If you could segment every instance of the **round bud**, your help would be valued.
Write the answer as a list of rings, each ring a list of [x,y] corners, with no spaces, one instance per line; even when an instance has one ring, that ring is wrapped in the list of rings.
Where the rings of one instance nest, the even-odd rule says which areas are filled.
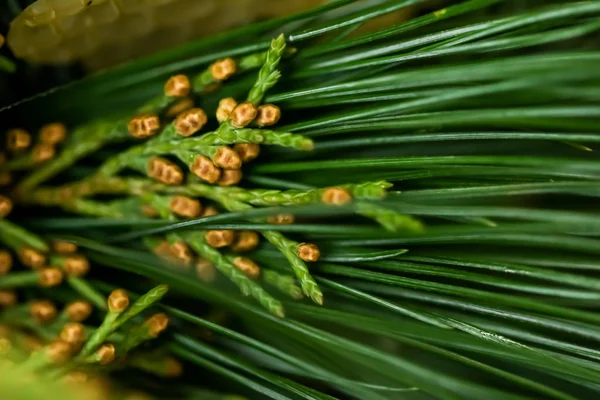
[[[52,247],[55,252],[59,254],[71,254],[76,252],[78,248],[79,247],[75,244],[70,242],[62,241],[55,241],[52,243]]]
[[[226,58],[213,63],[210,68],[211,72],[214,79],[220,81],[225,80],[232,76],[236,71],[236,65],[235,61],[231,58]]]
[[[26,131],[22,129],[12,129],[7,132],[7,143],[6,145],[9,150],[15,152],[21,151],[27,148],[31,145],[32,140],[31,139],[31,135]]]
[[[282,225],[293,224],[295,220],[295,219],[294,215],[290,214],[280,214],[276,215],[268,216],[267,221],[272,224],[278,224]]]
[[[71,346],[73,350],[77,350],[82,345],[85,340],[86,336],[85,327],[81,323],[75,322],[70,322],[65,325],[62,329],[60,333],[60,339],[67,343]]]
[[[260,146],[255,143],[239,143],[234,145],[234,149],[239,155],[241,159],[244,163],[251,161],[257,158],[260,152]]]
[[[338,187],[334,187],[323,190],[321,199],[323,203],[330,205],[343,205],[351,201],[352,197],[348,191],[342,188]]]
[[[49,160],[53,158],[55,154],[55,150],[54,145],[46,143],[41,143],[34,146],[32,150],[32,158],[35,163],[39,164]]]
[[[228,98],[224,98],[220,100],[216,113],[216,117],[219,122],[223,122],[227,120],[230,116],[232,112],[238,104],[234,98],[230,97]]]
[[[152,157],[149,161],[147,167],[148,175],[153,178],[163,183],[170,185],[178,185],[182,183],[184,178],[183,173],[179,167],[175,164],[163,158],[159,157]]]
[[[251,102],[245,102],[238,105],[232,112],[230,116],[231,122],[235,127],[240,128],[244,127],[250,124],[256,117],[257,113],[257,109]]]
[[[51,123],[43,126],[40,130],[40,141],[47,144],[55,145],[64,141],[67,134],[67,130],[66,126],[62,123]]]
[[[193,258],[193,253],[189,247],[185,242],[181,241],[176,241],[170,245],[170,254],[178,261],[187,266],[191,265]]]
[[[7,308],[11,307],[15,305],[17,301],[17,297],[15,292],[10,290],[0,290],[0,308]]]
[[[257,279],[260,275],[260,268],[255,262],[248,258],[244,257],[238,257],[233,260],[234,266],[241,271],[247,276],[252,279]]]
[[[6,274],[11,270],[13,262],[13,258],[10,252],[7,251],[3,249],[0,249],[0,276],[2,276]]]
[[[175,97],[183,97],[187,96],[190,92],[191,88],[191,84],[189,78],[185,75],[179,75],[171,76],[166,83],[164,87],[164,91],[166,96]]]
[[[172,196],[169,206],[170,210],[175,214],[181,217],[190,218],[195,218],[199,216],[202,212],[202,208],[201,204],[198,200],[185,196]]]
[[[123,312],[129,305],[129,299],[128,295],[126,291],[122,289],[116,289],[109,295],[108,300],[108,307],[110,311],[115,312]]]
[[[0,195],[0,218],[3,218],[8,215],[12,211],[13,205],[12,201],[8,198],[2,195]]]
[[[250,231],[242,231],[238,232],[237,239],[231,246],[232,250],[236,252],[245,252],[250,251],[254,249],[258,246],[259,242],[259,236],[256,232]]]
[[[164,259],[170,259],[173,257],[172,250],[171,246],[169,242],[165,240],[166,241],[161,241],[158,245],[153,248],[152,251],[158,256]]]
[[[80,277],[85,275],[89,270],[89,264],[88,260],[84,257],[80,255],[72,255],[67,257],[66,257],[64,262],[63,267],[66,273],[70,276]]]
[[[218,186],[230,186],[238,184],[241,180],[243,175],[240,169],[224,169],[218,182]]]
[[[188,137],[199,131],[208,121],[208,119],[205,113],[202,109],[198,108],[193,108],[183,112],[176,118],[175,123],[176,132],[181,136]]]
[[[186,97],[179,100],[169,107],[165,113],[165,117],[171,118],[175,117],[180,114],[194,107],[194,101],[191,99]]]
[[[215,248],[219,248],[227,246],[231,244],[235,240],[235,235],[234,231],[230,230],[212,230],[205,233],[205,239],[209,246]]]
[[[91,315],[92,311],[92,305],[86,301],[80,300],[74,302],[70,304],[66,307],[66,311],[68,318],[72,321],[77,322],[81,322],[87,319]]]
[[[43,268],[39,270],[39,274],[40,286],[45,287],[52,287],[57,286],[61,284],[63,280],[63,273],[61,269],[53,267]]]
[[[51,362],[55,363],[60,364],[64,363],[70,359],[71,355],[71,348],[69,344],[61,340],[56,340],[46,346],[45,351],[46,356]]]
[[[256,122],[259,127],[275,125],[279,120],[281,116],[281,112],[279,107],[275,105],[271,104],[265,104],[267,105],[262,105],[258,107],[257,112]]]
[[[297,252],[298,256],[303,260],[309,262],[317,262],[320,257],[320,251],[318,247],[314,244],[310,243],[303,243],[298,245]]]
[[[128,129],[131,135],[136,138],[140,139],[145,138],[152,136],[157,133],[160,129],[160,121],[158,115],[148,114],[137,116],[131,119],[128,125]]]
[[[99,348],[96,353],[97,361],[102,365],[106,365],[114,361],[116,353],[116,349],[114,345],[109,343],[103,343]]]
[[[42,253],[36,250],[31,248],[23,247],[18,252],[21,263],[26,266],[36,269],[40,268],[45,265],[46,261],[46,256]]]
[[[55,308],[54,304],[47,300],[41,300],[39,301],[35,301],[30,304],[30,313],[33,319],[40,323],[44,323],[48,322],[52,320],[56,317],[57,313],[56,306]]]
[[[242,164],[240,156],[234,151],[230,148],[226,146],[220,146],[217,151],[213,157],[213,161],[215,165],[222,168],[227,169],[233,170],[241,168]]]
[[[216,276],[216,270],[213,264],[208,261],[203,259],[199,259],[196,264],[195,268],[196,276],[202,281],[207,283],[215,281]]]
[[[204,212],[202,213],[202,217],[207,217],[217,215],[219,214],[219,210],[214,206],[210,205],[204,208]]]
[[[146,328],[147,326],[149,336],[156,338],[162,332],[166,329],[168,325],[169,319],[167,315],[163,313],[158,313],[153,315],[145,321]]]
[[[204,156],[198,154],[195,158],[190,168],[193,173],[197,176],[203,180],[212,184],[218,181],[221,175],[221,170],[217,167],[214,164],[211,160]]]

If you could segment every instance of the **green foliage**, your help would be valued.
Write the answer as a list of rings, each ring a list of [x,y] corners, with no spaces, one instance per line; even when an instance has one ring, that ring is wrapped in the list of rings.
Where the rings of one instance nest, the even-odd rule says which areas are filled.
[[[366,20],[418,1],[380,1],[364,10],[352,1],[338,1],[300,17],[265,22],[198,42],[92,76],[48,96],[20,105],[27,111],[45,105],[44,111],[77,125],[86,114],[105,118],[117,109],[133,110],[160,91],[165,76],[182,70],[201,74],[209,63],[223,56],[249,57],[267,49],[271,33],[283,31],[298,54],[281,58],[282,75],[276,87],[266,84],[273,72],[265,70],[258,86],[270,89],[264,100],[281,106],[284,126],[261,134],[263,142],[300,148],[314,140],[314,152],[280,148],[266,150],[259,163],[246,171],[242,188],[222,188],[189,181],[179,189],[127,177],[103,182],[118,196],[143,189],[158,193],[203,196],[232,212],[186,221],[148,221],[127,214],[123,220],[81,218],[66,214],[21,222],[51,237],[71,238],[83,248],[99,273],[89,285],[106,292],[118,284],[139,292],[156,283],[168,285],[173,295],[163,307],[176,322],[164,345],[185,362],[188,372],[172,390],[184,398],[199,387],[235,391],[250,398],[295,399],[520,399],[531,398],[576,399],[598,397],[600,372],[597,257],[600,253],[598,205],[600,164],[597,155],[600,81],[598,37],[600,5],[596,2],[470,0],[427,13],[400,24],[371,33],[352,31]],[[184,270],[168,268],[139,246],[138,238],[169,232],[180,236],[236,285],[266,308],[242,296],[230,281],[201,282]],[[263,283],[252,281],[232,266],[229,258],[204,243],[203,231],[213,229],[258,230],[270,241],[249,255],[264,267]],[[244,141],[241,135],[260,135],[252,127],[156,145],[173,148],[209,138],[217,145]],[[215,94],[202,94],[202,103],[213,110],[222,95],[244,96],[256,83],[241,75]],[[318,204],[321,187],[345,187],[359,199],[338,209]],[[294,252],[299,242],[318,243],[323,258],[309,270]],[[263,220],[278,213],[293,213],[300,221],[292,225],[270,225]],[[320,306],[295,300],[298,286]],[[227,312],[229,322],[212,321],[212,310]],[[58,176],[65,181],[78,180],[70,167]],[[336,40],[341,28],[350,35]]]

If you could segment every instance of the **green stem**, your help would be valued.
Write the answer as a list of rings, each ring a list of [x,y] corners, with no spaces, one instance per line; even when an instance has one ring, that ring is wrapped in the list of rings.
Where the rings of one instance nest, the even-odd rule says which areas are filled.
[[[0,277],[0,289],[8,289],[28,287],[35,286],[39,285],[40,279],[39,273],[36,271],[27,271],[21,272],[13,272],[2,277]]]
[[[42,239],[36,235],[5,219],[0,219],[0,240],[17,251],[21,247],[26,246],[42,252],[49,252],[49,247]]]
[[[180,234],[180,237],[186,241],[200,256],[210,262],[236,285],[238,286],[244,295],[251,295],[267,310],[274,315],[280,317],[284,317],[284,310],[283,305],[269,294],[258,284],[250,279],[232,264],[217,250],[209,246],[205,241],[202,233],[195,233],[190,233]]]

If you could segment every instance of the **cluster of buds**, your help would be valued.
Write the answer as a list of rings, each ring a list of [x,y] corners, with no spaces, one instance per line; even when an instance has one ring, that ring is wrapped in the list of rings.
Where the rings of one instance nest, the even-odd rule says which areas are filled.
[[[56,151],[56,146],[63,142],[66,138],[67,134],[67,127],[62,123],[57,122],[44,125],[39,129],[38,142],[34,145],[32,135],[24,129],[12,129],[7,132],[6,137],[6,148],[17,157],[9,168],[19,169],[29,167],[43,163],[54,158]],[[11,177],[8,171],[3,171],[0,183],[3,185],[10,183]],[[30,153],[23,155],[22,153],[33,145]],[[0,165],[5,161],[5,157],[3,153],[0,157]]]

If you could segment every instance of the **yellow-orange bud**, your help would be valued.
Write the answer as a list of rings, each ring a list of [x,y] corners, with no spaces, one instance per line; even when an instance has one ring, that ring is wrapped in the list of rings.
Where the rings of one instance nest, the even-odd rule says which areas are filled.
[[[8,215],[12,211],[13,205],[12,201],[8,198],[2,195],[0,195],[0,218],[3,218]]]
[[[210,205],[206,207],[205,208],[203,214],[202,212],[202,217],[207,217],[217,215],[219,214],[219,210],[214,206]]]
[[[63,254],[70,254],[74,253],[78,250],[78,246],[75,244],[70,242],[62,241],[54,241],[52,244],[53,249],[56,253]]]
[[[193,163],[190,168],[193,173],[201,179],[210,183],[214,183],[218,181],[221,175],[221,170],[217,167],[214,164],[211,160],[204,156],[198,154],[195,158]]]
[[[204,282],[213,282],[216,277],[216,270],[213,264],[208,261],[203,259],[199,259],[196,264],[195,268],[197,277]]]
[[[149,160],[147,170],[149,176],[163,183],[170,185],[178,185],[182,183],[184,177],[183,173],[179,167],[175,164],[165,159],[158,157],[153,157]]]
[[[232,250],[236,252],[245,252],[250,251],[254,249],[258,246],[259,242],[259,236],[256,232],[250,231],[242,231],[237,234],[237,239],[231,246]]]
[[[248,258],[244,257],[238,257],[233,260],[234,266],[248,276],[249,278],[254,279],[258,278],[260,275],[260,268],[255,262]]]
[[[31,136],[28,132],[22,129],[12,129],[7,132],[7,141],[6,145],[9,150],[15,152],[21,151],[29,147],[32,141]]]
[[[186,137],[190,136],[197,132],[208,122],[208,118],[203,110],[199,108],[193,108],[179,114],[179,115],[175,121],[175,125],[176,131],[179,135]]]
[[[351,201],[352,197],[350,193],[346,190],[342,188],[338,187],[330,187],[332,188],[325,189],[322,194],[322,202],[326,204],[333,205],[343,205]]]
[[[230,116],[231,122],[234,126],[240,128],[244,127],[248,125],[256,118],[257,114],[257,109],[251,102],[245,102],[238,105],[232,112]]]
[[[165,113],[165,117],[171,118],[175,117],[180,114],[194,107],[194,101],[191,99],[186,97],[179,100],[169,107]]]
[[[116,289],[109,295],[108,300],[108,307],[110,311],[117,312],[123,312],[129,305],[129,299],[128,295],[126,291],[122,289]]]
[[[152,136],[158,132],[160,128],[160,121],[158,115],[148,114],[137,116],[131,119],[128,125],[128,129],[130,133],[133,137],[141,139],[146,138]]]
[[[64,262],[63,267],[66,273],[70,276],[80,277],[85,275],[89,270],[89,264],[88,260],[84,257],[80,255],[71,255],[66,257]]]
[[[220,100],[216,113],[216,117],[219,122],[223,122],[227,120],[230,116],[232,112],[238,104],[234,98],[230,97],[228,98],[224,98]]]
[[[30,313],[33,319],[40,323],[45,323],[50,321],[54,319],[57,314],[57,310],[53,303],[47,300],[41,300],[39,301],[35,301],[30,304]]]
[[[85,328],[81,323],[75,322],[71,322],[66,324],[62,329],[59,335],[60,339],[69,344],[74,351],[79,349],[85,340],[86,338],[86,332]]]
[[[235,151],[230,148],[226,146],[222,146],[217,149],[217,151],[213,157],[213,161],[216,166],[226,169],[230,169],[233,170],[241,168],[242,163],[239,155]]]
[[[46,143],[41,143],[34,146],[32,150],[32,158],[35,163],[39,164],[49,160],[53,158],[55,154],[55,150],[54,145]]]
[[[219,81],[225,80],[232,76],[236,71],[237,67],[235,61],[231,58],[226,58],[215,62],[212,64],[210,68],[213,78]]]
[[[175,214],[181,217],[191,218],[195,218],[199,216],[202,212],[202,208],[201,204],[198,200],[185,196],[172,196],[169,206],[170,210]]]
[[[43,126],[40,130],[40,141],[47,144],[55,145],[64,141],[67,134],[67,130],[66,126],[62,123],[51,123]]]
[[[267,105],[262,105],[258,107],[257,113],[256,122],[259,127],[275,125],[279,120],[281,116],[281,112],[279,107],[275,105],[271,104],[265,104]]]
[[[240,169],[224,169],[218,182],[218,186],[230,186],[238,184],[241,180],[243,175]]]
[[[45,351],[46,356],[51,362],[59,364],[64,363],[70,359],[71,355],[71,346],[67,343],[61,340],[56,340],[46,346]]]
[[[171,76],[166,83],[164,87],[164,91],[166,96],[175,97],[183,97],[187,96],[190,92],[191,88],[191,84],[189,78],[185,75],[179,75]]]
[[[71,321],[78,322],[82,322],[90,316],[92,312],[92,305],[86,301],[81,300],[73,302],[66,307],[66,312],[68,317]]]
[[[24,247],[18,250],[20,262],[24,265],[35,269],[40,268],[45,265],[46,261],[46,256],[42,253],[36,250],[31,248]]]
[[[276,215],[268,216],[267,221],[272,224],[281,224],[279,225],[293,224],[295,220],[295,219],[294,215],[290,214],[280,214]]]
[[[158,337],[158,335],[166,329],[168,325],[169,319],[167,315],[163,313],[158,313],[153,315],[145,321],[145,324],[148,329],[148,334],[152,337]]]
[[[2,249],[0,249],[0,276],[2,276],[9,272],[11,270],[13,262],[13,258],[11,254],[7,251]]]
[[[257,158],[260,152],[260,145],[253,143],[240,143],[234,145],[234,149],[239,155],[241,159],[244,163],[251,161]]]
[[[205,233],[205,240],[211,247],[215,248],[219,248],[227,246],[231,244],[235,240],[235,235],[234,231],[230,230],[212,230]]]
[[[115,358],[116,353],[116,349],[114,345],[109,343],[103,343],[97,351],[96,354],[99,364],[106,365],[112,362]]]
[[[176,241],[170,245],[170,252],[171,256],[181,263],[186,266],[190,266],[194,256],[192,251],[186,243],[182,241]]]
[[[62,270],[58,268],[51,267],[49,268],[43,268],[39,270],[40,286],[45,287],[50,287],[57,286],[61,284],[64,276]]]
[[[310,243],[303,243],[298,245],[297,252],[299,257],[303,260],[309,262],[317,262],[320,257],[320,251],[318,247],[314,244]]]

